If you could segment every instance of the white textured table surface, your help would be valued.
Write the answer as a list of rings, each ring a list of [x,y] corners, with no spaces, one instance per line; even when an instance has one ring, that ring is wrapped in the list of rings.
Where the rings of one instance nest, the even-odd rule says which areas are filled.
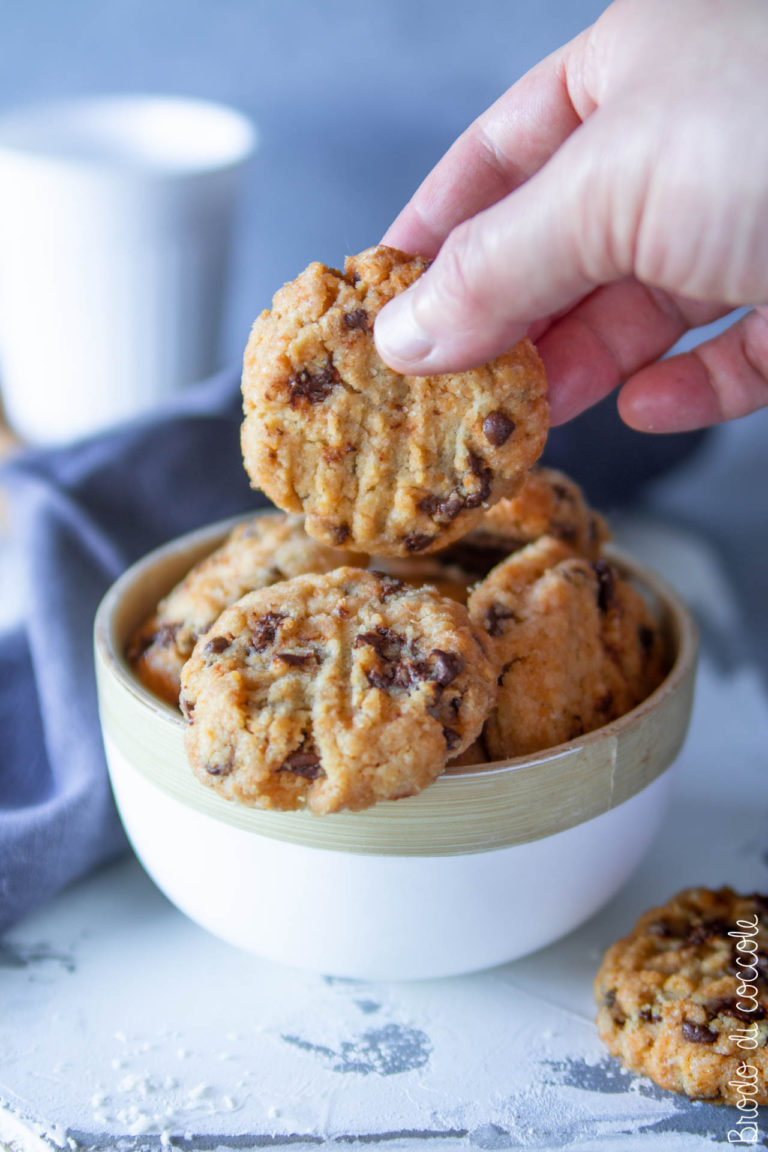
[[[6,936],[0,945],[0,1139],[20,1148],[233,1148],[347,1146],[414,1148],[677,1150],[725,1144],[736,1111],[688,1102],[625,1073],[605,1053],[594,1031],[591,984],[603,947],[630,927],[639,912],[687,884],[731,884],[746,890],[768,886],[768,830],[765,775],[768,723],[765,694],[758,676],[748,669],[727,673],[707,658],[701,668],[691,733],[677,767],[674,803],[648,860],[611,905],[579,931],[533,956],[479,975],[433,982],[374,984],[310,976],[263,962],[216,941],[183,917],[158,892],[133,860],[125,860],[78,885]],[[674,548],[662,528],[635,523],[624,528],[624,542],[635,543],[703,608],[719,604],[707,627],[722,635],[733,613],[714,561],[678,533]],[[768,1119],[761,1131],[768,1147]]]

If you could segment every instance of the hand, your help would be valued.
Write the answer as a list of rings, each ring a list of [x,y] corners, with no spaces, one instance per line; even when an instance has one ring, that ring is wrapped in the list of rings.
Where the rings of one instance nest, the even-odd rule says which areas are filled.
[[[617,401],[623,420],[637,429],[662,432],[682,431],[741,416],[768,403],[768,6],[764,0],[616,0],[595,24],[526,74],[455,142],[386,233],[384,243],[437,259],[415,286],[388,305],[378,316],[374,334],[380,354],[397,372],[429,374],[470,367],[498,355],[528,331],[538,345],[548,373],[553,424],[570,419],[625,381]],[[744,304],[754,308],[723,333],[687,353],[658,361],[687,329],[711,322]]]

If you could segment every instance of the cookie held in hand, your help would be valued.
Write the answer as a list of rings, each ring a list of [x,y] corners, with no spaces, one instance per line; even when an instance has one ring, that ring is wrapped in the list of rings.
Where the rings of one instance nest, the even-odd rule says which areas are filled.
[[[692,887],[641,916],[631,933],[608,948],[595,981],[598,1033],[609,1049],[629,1069],[649,1076],[660,1086],[695,1098],[745,1107],[768,1104],[768,895],[739,895],[728,887],[713,891]]]
[[[285,809],[307,808],[316,813],[365,808],[380,800],[401,798],[419,792],[443,771],[448,755],[459,755],[478,735],[497,694],[495,668],[471,625],[465,608],[428,588],[411,588],[384,574],[341,568],[322,576],[307,575],[250,593],[226,610],[198,644],[182,672],[181,708],[188,720],[185,746],[196,777],[223,796],[254,807]]]
[[[427,267],[425,260],[379,246],[347,259],[343,273],[315,262],[274,296],[273,306],[255,321],[244,358],[242,450],[250,480],[285,511],[305,513],[307,533],[328,543],[383,555],[409,555],[434,551],[467,533],[481,518],[485,507],[516,491],[522,476],[542,453],[549,425],[544,369],[530,340],[523,340],[498,359],[471,371],[427,377],[402,376],[389,369],[378,356],[372,336],[376,314],[394,295],[412,285]]]

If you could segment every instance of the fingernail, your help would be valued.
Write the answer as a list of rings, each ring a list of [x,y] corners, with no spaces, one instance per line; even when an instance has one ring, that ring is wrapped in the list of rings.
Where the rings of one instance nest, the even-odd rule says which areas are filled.
[[[413,288],[400,294],[387,304],[376,319],[374,327],[374,338],[379,353],[386,363],[399,362],[416,365],[422,362],[433,351],[434,341],[430,336],[418,323],[414,315],[413,300]]]

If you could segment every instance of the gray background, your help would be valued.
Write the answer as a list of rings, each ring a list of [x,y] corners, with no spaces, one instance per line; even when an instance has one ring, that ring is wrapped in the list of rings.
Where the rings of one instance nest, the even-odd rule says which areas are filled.
[[[252,318],[269,302],[275,288],[315,258],[338,265],[344,255],[375,243],[424,175],[458,133],[526,69],[592,21],[606,5],[591,0],[319,0],[0,0],[0,107],[31,99],[105,92],[145,91],[199,96],[233,104],[251,115],[262,138],[250,175],[223,349],[227,360],[240,358]]]

